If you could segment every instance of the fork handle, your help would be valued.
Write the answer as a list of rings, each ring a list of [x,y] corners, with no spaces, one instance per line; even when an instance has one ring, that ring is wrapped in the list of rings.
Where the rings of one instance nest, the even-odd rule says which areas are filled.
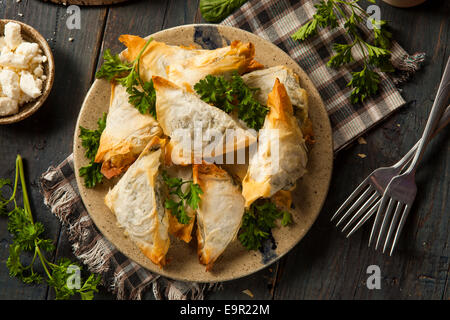
[[[433,133],[429,138],[429,142],[430,141],[444,128],[450,123],[450,105],[448,105],[437,126],[437,127]],[[393,167],[398,168],[402,168],[407,164],[408,164],[413,157],[420,143],[421,139],[416,142],[416,143],[397,163],[393,165]]]
[[[421,139],[417,150],[411,164],[406,172],[408,173],[415,172],[415,171],[429,141],[429,139],[433,133],[436,127],[444,109],[448,104],[450,97],[450,57],[447,62],[445,70],[440,83],[436,97],[434,102],[426,125]]]

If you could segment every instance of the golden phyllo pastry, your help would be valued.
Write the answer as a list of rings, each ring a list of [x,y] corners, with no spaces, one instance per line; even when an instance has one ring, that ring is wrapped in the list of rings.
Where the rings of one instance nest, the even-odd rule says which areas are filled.
[[[180,86],[192,91],[193,85],[208,75],[220,75],[229,74],[235,71],[242,73],[263,67],[254,60],[255,50],[253,43],[243,43],[239,41],[233,41],[231,45],[213,50],[195,49],[191,47],[168,45],[164,43],[153,40],[148,46],[141,57],[140,74],[144,81],[150,81],[153,76],[161,76]],[[137,36],[129,35],[123,35],[118,38],[129,48],[122,54],[125,59],[132,62],[138,55],[146,43],[146,40]]]
[[[153,137],[162,135],[162,131],[155,119],[150,114],[142,114],[133,106],[128,101],[129,96],[124,87],[119,84],[112,84],[110,108],[107,115],[106,126],[101,136],[99,147],[94,161],[102,164],[101,172],[105,177],[110,178],[118,175],[126,170],[136,159]]]
[[[163,150],[165,141],[155,137],[148,145],[115,186],[107,194],[105,198],[105,203],[116,216],[118,225],[123,228],[125,233],[153,263],[161,267],[165,265],[165,256],[169,248],[170,242],[168,231],[169,226],[168,213],[165,208],[164,203],[167,196],[167,192],[166,187],[159,169],[163,158]]]
[[[247,129],[225,112],[203,101],[197,96],[161,77],[154,76],[153,81],[156,92],[156,110],[158,121],[164,133],[171,138],[169,148],[172,162],[179,164],[201,163],[205,159],[217,157],[223,154],[225,150],[232,151],[244,148],[256,141],[255,133]]]
[[[247,173],[242,183],[243,189],[242,193],[245,199],[245,206],[249,207],[253,202],[259,198],[268,198],[272,196],[280,190],[289,190],[293,189],[298,178],[304,175],[306,171],[307,159],[307,150],[304,139],[296,118],[293,113],[293,108],[286,90],[283,84],[276,78],[272,92],[268,96],[267,104],[269,108],[269,112],[266,117],[263,128],[259,131],[258,144],[258,151],[252,152]]]
[[[227,172],[215,165],[206,165],[194,165],[194,182],[199,184],[203,192],[197,213],[197,228],[198,254],[200,262],[205,265],[207,271],[211,270],[213,264],[224,251],[231,241],[235,239],[239,230],[244,212],[244,199],[238,186],[234,184],[233,180]]]

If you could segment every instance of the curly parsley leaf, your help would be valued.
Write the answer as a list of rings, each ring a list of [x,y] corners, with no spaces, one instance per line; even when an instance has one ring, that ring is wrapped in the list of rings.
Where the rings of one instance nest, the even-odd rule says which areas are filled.
[[[153,85],[153,80],[150,81],[143,84],[142,90],[140,90],[135,86],[126,89],[129,95],[129,102],[137,108],[142,115],[148,113],[152,115],[156,120],[156,92]]]
[[[141,78],[139,73],[140,67],[140,59],[143,53],[152,40],[151,37],[145,44],[134,61],[130,62],[122,61],[118,55],[112,55],[109,49],[105,50],[104,59],[104,63],[96,74],[96,78],[103,78],[116,81],[126,88],[126,90],[129,95],[129,103],[136,107],[141,114],[145,114],[149,113],[156,118],[155,104],[156,100],[156,93],[152,81],[144,82]]]
[[[376,20],[370,17],[367,12],[362,9],[357,5],[357,1],[321,0],[316,6],[316,11],[312,19],[307,22],[296,32],[291,37],[295,40],[303,41],[317,33],[318,26],[323,28],[327,27],[334,28],[338,26],[337,17],[342,18],[344,22],[344,27],[347,33],[352,39],[352,43],[346,44],[334,44],[333,48],[336,54],[331,57],[327,64],[330,67],[336,68],[355,61],[354,51],[358,50],[363,57],[363,64],[364,68],[361,72],[352,72],[352,79],[347,85],[352,88],[350,99],[352,103],[362,102],[370,96],[374,95],[378,91],[379,85],[379,76],[375,74],[374,68],[378,68],[384,72],[393,72],[394,69],[390,61],[391,52],[388,49],[390,46],[392,34],[388,29],[387,21],[381,20]],[[373,40],[372,42],[364,40],[362,34],[360,26],[366,21],[370,22]],[[343,11],[341,6],[347,6],[349,14]]]
[[[104,177],[102,173],[101,172],[101,163],[96,163],[92,161],[87,165],[85,166],[80,168],[79,171],[80,176],[84,178],[84,185],[88,188],[93,188],[98,184],[102,182]]]
[[[379,75],[375,72],[371,70],[366,66],[361,71],[357,72],[352,72],[352,80],[346,85],[354,88],[350,96],[351,102],[355,104],[362,101],[368,97],[376,93],[378,89],[378,85],[380,81]]]
[[[276,221],[281,218],[281,225],[286,226],[292,222],[292,218],[290,213],[286,211],[282,211],[277,208],[276,205],[269,200],[265,199],[259,199],[252,204],[249,209],[246,210],[244,214],[241,227],[238,238],[243,246],[249,250],[257,250],[262,246],[262,242],[270,236],[272,228],[276,227]]]
[[[81,270],[81,267],[67,259],[63,259],[57,264],[50,262],[45,256],[43,252],[50,252],[56,250],[52,240],[43,238],[45,230],[43,223],[33,221],[24,175],[22,158],[18,155],[16,161],[16,177],[12,196],[6,200],[3,195],[1,198],[4,206],[2,210],[7,211],[8,221],[8,230],[12,236],[12,242],[9,247],[9,256],[6,263],[10,276],[18,278],[27,284],[40,283],[44,281],[43,275],[35,271],[35,264],[39,261],[42,266],[46,276],[45,278],[49,286],[55,290],[57,299],[67,299],[75,295],[79,294],[82,299],[92,299],[94,292],[98,291],[97,287],[101,277],[91,274],[80,288],[69,288],[68,281],[71,275],[69,268],[75,267]],[[23,197],[23,207],[17,206],[17,201],[16,196],[18,188],[18,180],[20,180]],[[21,259],[28,253],[33,256],[29,264],[24,264]],[[0,179],[0,194],[2,188],[7,185],[12,185],[8,179]],[[11,201],[15,206],[10,210],[7,207]]]
[[[82,142],[82,146],[86,149],[85,153],[85,157],[91,160],[95,159],[95,156],[99,147],[100,139],[102,133],[106,126],[106,120],[107,114],[104,112],[102,117],[98,119],[97,123],[98,127],[96,130],[92,130],[84,128],[85,127],[80,126],[80,133],[79,137]]]
[[[63,258],[59,260],[58,264],[51,264],[51,277],[47,283],[55,289],[55,300],[66,300],[79,293],[82,300],[92,300],[94,296],[94,292],[98,292],[97,286],[101,279],[99,275],[91,274],[85,281],[82,286],[71,280],[76,276],[80,276],[81,270],[82,269],[80,265],[73,262],[66,258]]]
[[[169,195],[175,195],[178,200],[177,202],[173,198],[166,199],[165,203],[165,207],[170,210],[172,215],[176,217],[179,223],[184,224],[188,224],[191,218],[186,211],[186,207],[189,206],[193,210],[197,209],[201,200],[200,196],[203,192],[199,185],[192,182],[192,180],[187,180],[183,181],[181,178],[171,177],[168,175],[166,171],[163,171],[163,179],[167,186],[169,190]],[[187,184],[184,192],[182,187]]]
[[[194,88],[203,101],[216,106],[228,113],[232,112],[236,106],[235,104],[235,100],[231,83],[221,76],[215,76],[209,75],[204,78],[194,85]]]
[[[111,53],[109,49],[106,49],[103,56],[104,62],[100,69],[96,73],[96,78],[104,78],[110,81],[120,77],[125,73],[130,72],[133,68],[133,64],[121,60],[118,54],[114,55]]]
[[[258,130],[263,126],[266,114],[267,114],[269,109],[258,102],[254,97],[254,92],[260,89],[248,87],[244,82],[241,76],[235,71],[230,79],[228,80],[221,76],[208,75],[193,86],[195,90],[202,100],[215,106],[228,113],[237,110],[238,117],[246,123],[248,127]]]

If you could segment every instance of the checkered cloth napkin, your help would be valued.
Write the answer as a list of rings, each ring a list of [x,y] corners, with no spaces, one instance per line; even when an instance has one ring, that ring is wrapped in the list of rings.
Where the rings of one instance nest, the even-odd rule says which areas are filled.
[[[321,30],[317,36],[301,44],[291,39],[290,35],[295,31],[314,14],[313,1],[263,0],[254,0],[248,2],[222,23],[248,30],[276,44],[290,55],[307,73],[318,89],[328,111],[333,128],[335,151],[340,149],[405,103],[399,92],[395,87],[396,83],[404,80],[417,69],[423,58],[423,54],[409,55],[395,42],[392,47],[393,63],[399,70],[394,79],[383,73],[380,88],[377,96],[367,100],[364,104],[352,105],[349,100],[350,89],[345,86],[351,78],[350,69],[342,68],[336,71],[324,65],[332,53],[331,43],[336,41],[342,43],[349,40],[343,29]],[[140,299],[144,291],[151,288],[156,299],[202,299],[205,293],[218,287],[218,285],[191,283],[170,280],[150,272],[130,260],[117,250],[98,230],[93,223],[80,197],[74,174],[72,154],[62,163],[56,167],[51,167],[41,176],[40,183],[44,201],[65,226],[72,244],[74,253],[91,271],[102,275],[103,285],[115,294],[118,299]],[[356,62],[354,68],[359,67]]]

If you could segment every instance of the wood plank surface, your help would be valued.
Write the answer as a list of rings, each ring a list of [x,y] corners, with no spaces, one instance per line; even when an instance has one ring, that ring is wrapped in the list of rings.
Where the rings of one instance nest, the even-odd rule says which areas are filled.
[[[398,9],[380,2],[382,19],[389,20],[394,32],[394,36],[408,52],[426,51],[427,63],[402,90],[408,104],[366,135],[367,145],[354,144],[337,154],[329,195],[319,218],[304,239],[278,263],[248,277],[224,283],[221,289],[209,295],[208,299],[253,299],[248,293],[257,299],[449,299],[448,278],[450,269],[449,254],[449,164],[450,157],[449,130],[445,131],[430,144],[417,175],[418,195],[396,252],[392,258],[367,248],[369,226],[365,227],[347,240],[329,221],[334,211],[366,175],[379,166],[392,164],[413,145],[421,135],[429,113],[445,62],[449,55],[450,33],[450,4],[428,0],[423,5],[408,9]],[[198,0],[176,0],[132,1],[112,6],[81,8],[81,30],[70,30],[66,28],[67,7],[33,0],[23,0],[19,3],[12,1],[1,1],[0,6],[0,18],[16,19],[32,25],[48,39],[55,58],[57,72],[53,92],[40,111],[28,119],[17,124],[0,127],[0,177],[13,177],[14,161],[17,152],[24,156],[34,216],[46,226],[47,236],[55,240],[58,246],[55,258],[72,257],[70,244],[58,221],[43,204],[36,180],[50,165],[56,165],[71,153],[75,122],[83,99],[94,78],[95,71],[102,62],[101,56],[106,47],[116,53],[124,49],[117,39],[120,34],[130,33],[144,36],[163,29],[202,21],[198,8]],[[0,217],[0,289],[0,299],[53,299],[55,294],[44,285],[30,286],[10,277],[5,265],[10,238],[6,229],[6,220]],[[368,275],[366,271],[369,265],[379,265],[383,281],[381,290],[368,290],[366,284]],[[115,299],[112,295],[103,287],[95,299]],[[365,159],[358,158],[357,153],[367,154]],[[154,299],[149,291],[144,298]]]
[[[402,236],[396,253],[390,257],[367,247],[370,230],[367,226],[347,240],[329,221],[333,213],[365,176],[378,167],[395,163],[419,139],[426,122],[439,82],[445,61],[449,54],[449,5],[428,1],[417,8],[399,9],[380,3],[382,19],[389,20],[394,32],[394,36],[408,52],[426,51],[427,61],[425,67],[416,74],[413,81],[403,86],[403,96],[410,103],[365,136],[368,145],[355,144],[339,153],[334,164],[334,172],[328,198],[318,220],[302,242],[283,260],[275,295],[275,299],[381,299],[442,299],[448,285],[449,261],[449,209],[448,196],[450,148],[448,130],[430,144],[417,175],[418,195]],[[381,290],[368,290],[366,284],[368,276],[366,272],[369,265],[377,265],[381,268],[382,284]],[[357,153],[365,153],[368,158],[360,159]]]

